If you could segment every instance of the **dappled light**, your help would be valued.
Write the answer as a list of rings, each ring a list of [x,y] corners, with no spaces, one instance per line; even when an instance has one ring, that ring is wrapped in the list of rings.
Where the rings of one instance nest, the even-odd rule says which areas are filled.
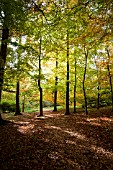
[[[64,132],[69,134],[71,136],[78,138],[78,139],[85,140],[85,136],[78,133],[79,132],[74,133],[76,132],[70,132],[72,131],[65,130]]]
[[[113,4],[112,0],[97,1],[85,0],[0,0],[0,170],[113,170]]]
[[[45,126],[45,128],[50,129],[63,130],[59,127],[53,126],[47,126],[49,125]]]
[[[104,117],[100,117],[100,121],[113,122],[113,118]]]
[[[34,128],[34,125],[32,124],[30,124],[26,126],[20,126],[18,129],[18,131],[24,134],[28,133],[28,132]]]
[[[85,136],[80,134],[76,132],[73,132],[68,130],[64,130],[60,127],[52,126],[47,126],[49,125],[45,126],[45,128],[50,129],[54,129],[62,131],[64,133],[70,134],[69,135],[77,138],[83,140],[85,140],[86,137]]]
[[[17,129],[20,133],[25,134],[32,130],[34,128],[34,124],[31,124],[31,122],[27,122],[26,120],[26,122],[18,121],[19,122],[15,122],[14,127],[17,127]]]
[[[105,156],[103,157],[106,158],[104,157],[109,158],[113,160],[113,151],[109,152],[111,151],[105,150],[105,149],[101,147],[97,147],[96,145],[92,145],[91,148],[93,151],[99,155]]]
[[[97,117],[95,115],[91,114],[87,117],[80,113],[76,114],[72,114],[69,116],[64,116],[62,111],[60,112],[51,112],[47,111],[44,116],[37,117],[37,113],[31,113],[27,114],[25,113],[20,117],[15,118],[13,122],[10,123],[3,127],[2,131],[4,132],[0,138],[1,143],[4,150],[1,155],[1,156],[5,163],[4,163],[6,167],[11,167],[13,161],[13,165],[15,168],[20,161],[20,167],[26,166],[30,167],[34,166],[36,170],[38,169],[51,170],[58,168],[62,170],[66,169],[75,170],[97,169],[101,170],[100,166],[105,168],[103,169],[113,169],[113,142],[112,138],[113,134],[113,129],[112,118],[106,117],[108,116],[102,117],[103,116]],[[10,156],[8,157],[8,161],[5,161],[4,152],[9,152],[10,150]],[[6,144],[8,139],[8,145]],[[1,167],[4,167],[3,163]],[[43,156],[43,161],[41,160]],[[15,157],[11,156],[15,155]],[[26,159],[28,160],[26,163]]]
[[[77,143],[74,141],[68,140],[64,141],[68,144],[76,145]]]
[[[22,125],[24,125],[22,124],[26,125],[30,124],[30,122],[24,121],[20,121],[16,122],[16,120],[14,123],[21,126]]]

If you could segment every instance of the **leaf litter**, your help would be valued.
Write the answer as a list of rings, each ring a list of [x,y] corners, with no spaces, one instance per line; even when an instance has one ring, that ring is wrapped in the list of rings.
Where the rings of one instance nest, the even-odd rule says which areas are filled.
[[[82,112],[84,111],[79,111],[75,114],[71,113],[69,116],[65,116],[65,110],[54,112],[48,111],[44,112],[43,118],[37,117],[37,113],[23,113],[23,115],[15,117],[6,117],[4,118],[11,121],[5,125],[0,127],[0,169],[3,170],[32,170],[30,169],[37,170],[104,170],[113,170],[113,121],[112,112],[107,108],[103,108],[98,111],[96,110],[90,110],[88,117]]]

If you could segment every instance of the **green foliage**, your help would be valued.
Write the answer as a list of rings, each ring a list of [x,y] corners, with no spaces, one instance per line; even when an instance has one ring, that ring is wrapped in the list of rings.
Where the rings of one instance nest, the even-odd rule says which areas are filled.
[[[50,107],[54,106],[54,103],[50,101],[43,101],[43,107]]]
[[[15,40],[9,43],[13,46],[11,46],[8,53],[5,71],[3,90],[15,91],[15,85],[18,78],[21,82],[20,91],[20,96],[26,95],[25,107],[28,101],[28,107],[39,107],[39,93],[37,85],[38,80],[40,80],[43,91],[43,96],[44,100],[43,105],[44,107],[53,106],[53,103],[46,100],[53,101],[53,93],[57,88],[58,94],[58,102],[64,104],[65,104],[66,92],[66,55],[67,43],[66,35],[67,33],[67,28],[69,32],[69,57],[70,69],[69,73],[70,79],[69,81],[70,85],[70,102],[73,102],[73,92],[75,69],[74,61],[76,57],[76,75],[77,79],[76,100],[81,106],[84,102],[83,93],[83,83],[84,67],[85,63],[84,58],[84,46],[88,51],[88,57],[86,75],[85,84],[88,106],[91,107],[96,107],[97,103],[97,94],[98,92],[97,87],[99,82],[102,90],[99,91],[101,96],[100,105],[104,103],[111,104],[110,90],[106,91],[106,87],[109,87],[109,81],[106,69],[106,64],[107,58],[103,50],[111,38],[112,29],[110,21],[113,19],[111,15],[112,5],[109,0],[108,3],[96,1],[95,3],[90,1],[87,3],[79,3],[72,1],[67,1],[67,4],[59,4],[64,1],[50,1],[48,4],[46,0],[42,3],[38,1],[33,1],[37,4],[30,4],[30,0],[23,0],[19,1],[11,0],[12,1],[2,0],[0,4],[1,19],[5,13],[7,14],[7,23],[10,27],[11,36],[10,41]],[[41,52],[41,64],[42,70],[39,76],[39,61],[38,63],[40,52],[40,37],[42,37]],[[55,85],[55,76],[58,75],[58,85]],[[56,57],[58,62],[58,68],[55,67]],[[4,108],[9,108],[6,103],[4,103]],[[27,3],[29,3],[29,9],[26,10]],[[24,37],[25,43],[21,42]],[[107,5],[109,6],[109,10],[107,12]],[[1,21],[1,25],[3,25],[3,18]],[[112,66],[112,59],[109,60]],[[24,81],[29,78],[28,82]],[[38,10],[38,2],[40,8]],[[27,102],[27,97],[29,98]],[[18,31],[15,29],[18,28]],[[105,10],[103,10],[105,6]],[[8,98],[9,101],[10,96]]]
[[[3,112],[15,112],[16,106],[17,105],[13,102],[9,101],[4,101],[0,104],[1,106],[1,108]]]

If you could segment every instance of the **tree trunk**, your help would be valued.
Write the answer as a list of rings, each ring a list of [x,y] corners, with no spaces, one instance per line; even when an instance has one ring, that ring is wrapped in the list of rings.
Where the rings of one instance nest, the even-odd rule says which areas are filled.
[[[70,114],[69,107],[69,33],[67,29],[67,77],[66,82],[67,80],[66,85],[66,111],[65,115],[69,115]]]
[[[42,40],[40,37],[40,45],[39,49],[40,47],[39,51],[40,49],[39,60],[39,74],[38,85],[40,93],[40,111],[38,116],[43,116],[43,97],[41,85],[41,79],[40,81],[41,73],[41,50],[42,46],[41,48],[42,44]]]
[[[0,104],[0,125],[4,125],[6,121],[2,119],[2,114],[1,116],[2,112],[2,109]]]
[[[100,106],[100,83],[98,79],[98,88],[97,86],[98,91],[97,104],[97,110],[99,110]]]
[[[40,110],[38,116],[43,116],[43,96],[42,89],[40,85],[40,80],[38,80],[38,83],[40,95]]]
[[[43,100],[43,94],[41,86],[40,88],[40,116],[43,116],[43,102],[42,104]]]
[[[7,51],[7,47],[9,35],[9,29],[4,25],[6,24],[3,25],[2,34],[1,44],[0,59],[0,104],[1,102],[2,89],[3,85],[4,73],[4,69],[6,61]],[[3,122],[2,116],[0,112],[0,124],[4,123]],[[5,21],[4,22],[5,24]]]
[[[99,77],[98,68],[96,63],[96,59],[95,62],[97,69],[97,76],[98,84],[97,88],[98,92],[97,97],[97,111],[100,107],[100,84]]]
[[[75,59],[75,79],[74,92],[74,109],[73,113],[76,113],[76,56]]]
[[[53,112],[57,111],[57,87],[58,81],[58,77],[56,75],[55,80],[55,85],[54,98],[54,108]],[[56,71],[58,67],[58,62],[56,58]]]
[[[112,83],[112,79],[110,71],[109,61],[110,59],[110,55],[108,49],[107,50],[108,58],[108,62],[107,66],[109,79],[110,87],[111,93],[112,107],[112,113],[113,111],[113,90]]]
[[[97,88],[98,92],[97,97],[97,111],[100,107],[100,84],[99,75],[99,71],[96,60],[95,58],[95,63],[97,71],[97,76],[98,84]]]
[[[16,106],[15,117],[17,115],[21,115],[20,111],[19,100],[19,82],[18,80],[16,87]]]
[[[83,83],[83,91],[84,95],[85,107],[85,111],[86,115],[88,115],[87,104],[87,99],[85,87],[85,81],[86,75],[87,65],[88,51],[87,52],[84,46],[85,58],[85,66],[84,70]]]

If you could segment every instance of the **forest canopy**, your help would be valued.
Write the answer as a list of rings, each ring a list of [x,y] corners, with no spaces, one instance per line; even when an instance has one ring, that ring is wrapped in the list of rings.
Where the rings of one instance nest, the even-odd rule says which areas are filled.
[[[4,102],[9,103],[12,101],[16,104],[15,115],[21,114],[21,106],[23,111],[27,107],[38,108],[40,105],[40,115],[43,115],[43,109],[44,103],[49,103],[50,106],[54,105],[54,111],[56,111],[58,105],[62,106],[66,108],[66,115],[70,114],[69,108],[73,107],[75,113],[77,107],[84,107],[87,115],[88,113],[88,107],[95,107],[98,109],[102,106],[111,105],[113,110],[113,91],[112,87],[113,65],[113,38],[113,4],[112,0],[106,1],[97,0],[93,1],[87,0],[38,0],[9,0],[11,1],[4,0],[0,0],[0,47],[1,45],[0,54],[0,102],[2,107]]]

